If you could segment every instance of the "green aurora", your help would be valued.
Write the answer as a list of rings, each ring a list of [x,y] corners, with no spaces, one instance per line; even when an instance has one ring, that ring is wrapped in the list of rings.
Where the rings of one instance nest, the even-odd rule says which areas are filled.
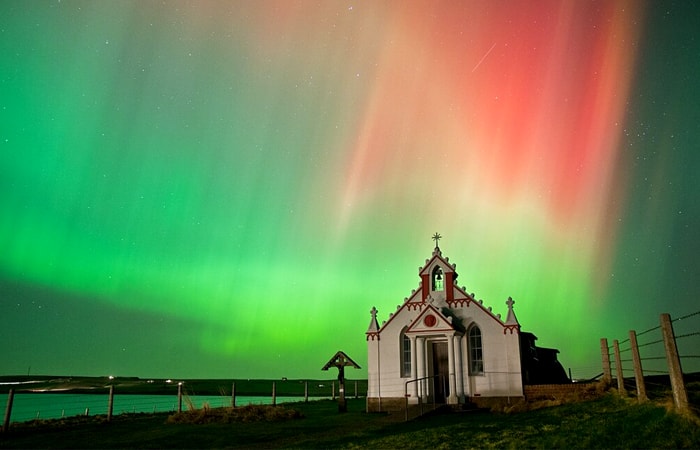
[[[660,312],[676,317],[698,311],[698,270],[700,91],[696,81],[700,52],[694,20],[700,12],[693,2],[542,2],[535,8],[528,2],[407,2],[169,1],[3,1],[0,8],[0,338],[4,345],[0,372],[186,378],[319,378],[324,361],[341,348],[364,367],[348,376],[365,377],[365,331],[374,305],[383,321],[418,285],[418,268],[432,251],[431,234],[442,233],[441,251],[458,265],[458,283],[503,315],[510,295],[523,329],[537,334],[541,346],[560,348],[562,364],[579,377],[600,373],[599,337],[624,339],[630,329],[643,330],[657,325]]]

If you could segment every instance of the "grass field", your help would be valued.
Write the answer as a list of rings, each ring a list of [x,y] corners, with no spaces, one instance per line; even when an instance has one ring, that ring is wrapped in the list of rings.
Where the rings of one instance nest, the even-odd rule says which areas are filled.
[[[612,393],[597,400],[570,404],[513,414],[483,412],[435,413],[410,422],[403,422],[403,414],[365,413],[364,399],[348,399],[348,413],[338,414],[336,403],[330,400],[277,406],[299,411],[288,417],[304,417],[272,422],[195,423],[167,423],[169,414],[120,415],[108,423],[102,418],[79,418],[47,421],[39,425],[24,424],[15,426],[0,438],[0,448],[332,448],[547,448],[700,448],[700,429],[696,416],[681,416],[672,412],[663,404],[652,402],[640,405],[633,399],[623,399]]]

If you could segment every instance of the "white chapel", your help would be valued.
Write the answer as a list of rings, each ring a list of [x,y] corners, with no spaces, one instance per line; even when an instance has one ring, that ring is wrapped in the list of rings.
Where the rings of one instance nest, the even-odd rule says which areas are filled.
[[[520,326],[513,309],[514,300],[506,300],[507,312],[504,320],[457,284],[456,265],[443,255],[439,247],[440,234],[433,235],[436,245],[431,256],[419,270],[420,281],[418,287],[380,326],[377,319],[378,310],[372,307],[370,324],[366,334],[368,349],[368,382],[367,411],[402,409],[406,403],[415,404],[435,401],[455,405],[467,403],[488,406],[523,396],[523,383],[537,373],[529,355],[537,351],[551,359],[559,366],[556,356],[557,350],[539,348],[534,345],[535,336],[530,333],[521,333]]]

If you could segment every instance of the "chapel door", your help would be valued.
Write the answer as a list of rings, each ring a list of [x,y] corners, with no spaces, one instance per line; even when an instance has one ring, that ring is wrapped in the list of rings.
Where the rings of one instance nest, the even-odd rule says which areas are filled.
[[[449,394],[449,383],[448,379],[449,367],[448,344],[445,342],[437,342],[433,344],[433,375],[437,375],[433,379],[433,391],[435,394],[435,401],[439,403],[444,403]]]

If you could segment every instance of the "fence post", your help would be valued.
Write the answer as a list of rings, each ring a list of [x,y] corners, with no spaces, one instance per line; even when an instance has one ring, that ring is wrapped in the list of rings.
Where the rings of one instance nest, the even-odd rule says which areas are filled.
[[[621,360],[618,340],[614,340],[613,342],[615,362],[616,366],[616,371],[618,391],[619,395],[625,395],[626,393],[624,386],[624,382],[623,371]]]
[[[9,389],[6,408],[3,425],[2,429],[3,433],[7,432],[9,429],[10,420],[13,402],[14,394],[14,389]]]
[[[273,381],[272,384],[272,406],[276,406],[276,382]]]
[[[114,389],[114,385],[110,385],[109,392],[108,406],[107,421],[111,421],[113,413],[113,409]]]
[[[232,386],[231,403],[231,407],[234,408],[236,407],[236,387],[235,382],[232,382]]]
[[[610,358],[608,343],[606,338],[601,338],[600,343],[602,361],[603,377],[603,381],[607,384],[611,384],[612,380]]]
[[[663,340],[666,352],[666,356],[675,405],[678,410],[683,411],[688,411],[689,407],[687,395],[685,388],[678,352],[673,329],[669,313],[665,313],[660,316]]]
[[[308,381],[305,381],[304,394],[304,399],[305,403],[308,403]]]
[[[639,402],[643,402],[647,400],[647,397],[643,372],[641,360],[639,352],[636,333],[634,330],[630,330],[629,335],[631,348],[634,367],[636,389],[637,391],[637,397]]]
[[[178,385],[178,405],[177,412],[180,413],[182,412],[182,396],[183,392],[182,391],[182,382],[179,382]]]
[[[332,400],[335,400],[336,399],[335,388],[335,383],[333,380],[332,385]]]
[[[357,379],[354,383],[355,393],[355,399],[359,398],[358,397],[358,382]]]

